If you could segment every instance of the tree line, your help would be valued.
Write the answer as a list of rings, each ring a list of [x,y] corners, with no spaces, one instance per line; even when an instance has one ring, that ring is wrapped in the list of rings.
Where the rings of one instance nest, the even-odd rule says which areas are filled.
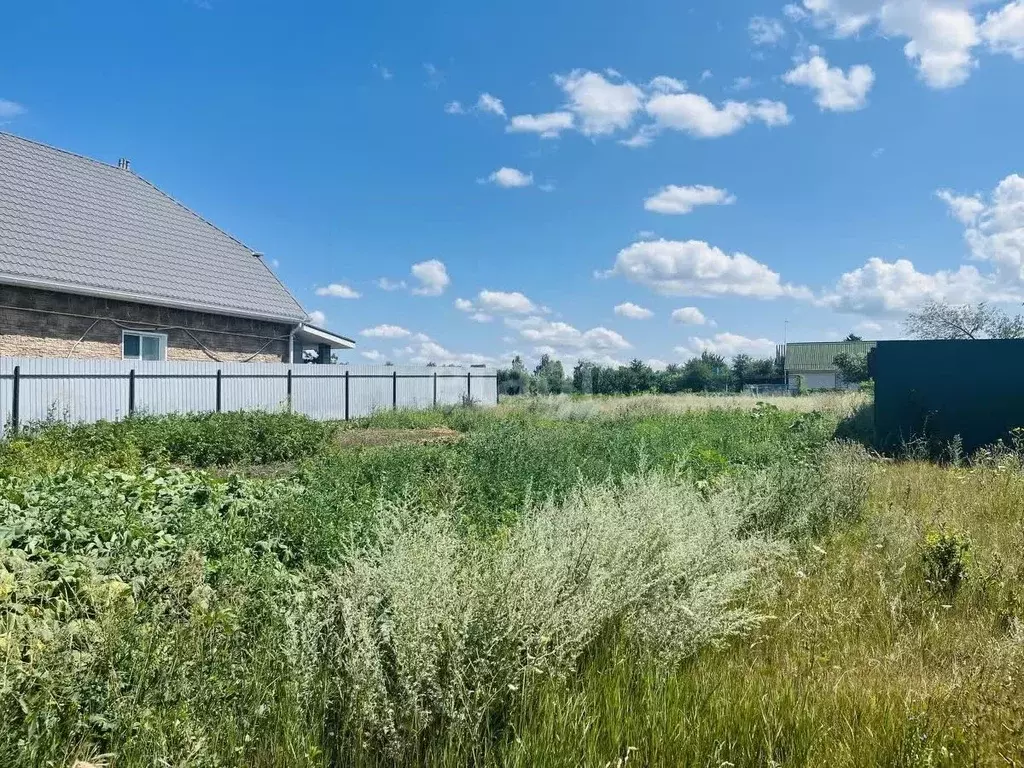
[[[681,364],[673,364],[657,371],[639,358],[624,366],[603,366],[581,359],[568,374],[560,361],[543,354],[538,365],[530,372],[519,355],[514,358],[509,368],[501,369],[497,372],[499,392],[504,395],[527,394],[585,394],[626,395],[650,392],[670,394],[684,392],[735,392],[749,386],[768,388],[783,388],[785,383],[783,358],[754,358],[745,354],[736,355],[730,363],[721,355],[706,351],[701,355]]]
[[[533,371],[528,370],[520,356],[514,357],[510,367],[497,370],[499,392],[504,395],[573,393],[588,394],[625,395],[646,392],[670,393],[689,392],[736,392],[748,387],[780,390],[786,386],[783,357],[755,358],[745,354],[736,355],[730,362],[720,355],[707,351],[683,364],[672,364],[661,370],[655,370],[638,358],[623,366],[603,366],[581,359],[568,374],[560,361],[544,354]],[[931,300],[907,315],[903,325],[908,337],[918,339],[977,339],[992,338],[1015,339],[1024,338],[1024,316],[1012,316],[988,304],[960,305]],[[870,377],[866,355],[841,353],[832,361],[843,380],[849,383],[867,382]],[[862,341],[861,337],[850,333],[845,341]]]

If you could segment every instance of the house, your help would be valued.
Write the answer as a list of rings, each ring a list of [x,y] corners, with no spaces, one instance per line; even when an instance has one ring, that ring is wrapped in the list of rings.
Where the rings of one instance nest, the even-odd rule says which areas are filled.
[[[804,389],[843,389],[856,388],[857,384],[844,382],[834,363],[836,357],[844,353],[854,356],[865,356],[877,343],[872,341],[844,341],[840,342],[811,342],[787,343],[784,350],[786,382],[789,390]]]
[[[127,160],[113,166],[0,132],[0,356],[58,357],[193,361],[302,362],[306,350],[315,350],[318,362],[330,362],[331,350],[353,348],[354,341],[307,323],[307,313],[259,255],[131,171]]]

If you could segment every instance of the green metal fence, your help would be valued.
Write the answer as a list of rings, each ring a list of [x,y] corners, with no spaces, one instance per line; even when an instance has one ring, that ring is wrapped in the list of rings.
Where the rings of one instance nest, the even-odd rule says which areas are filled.
[[[914,440],[926,439],[934,444],[945,444],[959,437],[966,452],[1006,438],[1013,429],[1024,426],[1024,340],[880,341],[869,357],[869,366],[875,382],[875,424],[876,442],[882,449],[895,450]]]

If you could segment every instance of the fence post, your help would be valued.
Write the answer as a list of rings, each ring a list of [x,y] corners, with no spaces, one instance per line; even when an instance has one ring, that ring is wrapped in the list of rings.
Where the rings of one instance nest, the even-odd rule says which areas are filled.
[[[19,430],[20,422],[20,381],[21,383],[20,366],[15,365],[13,372],[12,397],[11,427],[13,432],[16,436]]]
[[[392,375],[392,406],[393,410],[397,410],[397,404],[398,400],[397,395],[397,383],[398,379],[397,371],[394,371]]]
[[[471,371],[467,371],[467,388],[466,399],[467,405],[472,402],[471,393],[471,379],[472,375]]]
[[[292,411],[293,379],[292,374],[292,369],[289,368],[287,372],[286,394],[287,402],[287,409],[290,414]]]
[[[437,407],[437,385],[438,377],[436,371],[433,374],[433,407]]]
[[[349,405],[350,395],[350,373],[347,369],[344,376],[345,385],[344,394],[344,417],[345,421],[349,421],[350,417]]]
[[[136,407],[136,371],[133,367],[129,373],[128,407],[128,412],[129,416],[134,415]]]
[[[219,413],[222,411],[222,370],[218,369],[216,373],[216,412]]]
[[[498,405],[500,404],[500,390],[498,384],[499,384],[497,375],[495,375],[495,390],[496,388],[495,404]]]

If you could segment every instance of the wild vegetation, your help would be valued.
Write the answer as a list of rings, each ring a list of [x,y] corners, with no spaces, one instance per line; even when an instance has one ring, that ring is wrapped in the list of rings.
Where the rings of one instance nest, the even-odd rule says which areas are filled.
[[[832,440],[839,421],[861,404],[852,398],[791,398],[805,413],[745,399],[650,396],[624,400],[552,398],[511,402],[499,408],[380,413],[362,422],[325,426],[292,416],[253,415],[131,420],[115,425],[43,426],[0,447],[0,762],[11,765],[210,766],[445,765],[1009,765],[1024,759],[1024,709],[1019,670],[1024,642],[1024,527],[1016,516],[1024,497],[1021,458],[1011,448],[990,452],[969,466],[879,461],[857,445]]]

